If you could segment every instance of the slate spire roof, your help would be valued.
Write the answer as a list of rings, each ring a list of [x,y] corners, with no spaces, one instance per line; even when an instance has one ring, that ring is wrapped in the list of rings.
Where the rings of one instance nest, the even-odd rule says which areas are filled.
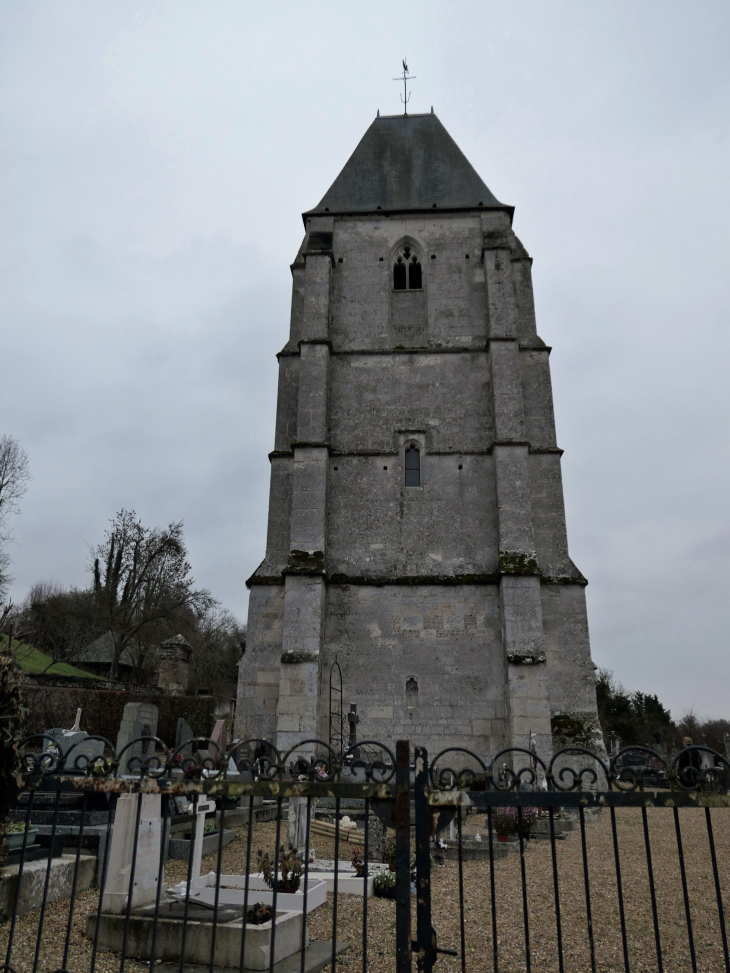
[[[498,201],[485,184],[434,113],[415,115],[378,116],[372,123],[342,170],[318,205],[304,216],[321,215],[325,213],[365,213],[379,210],[398,212],[437,209],[514,209]]]

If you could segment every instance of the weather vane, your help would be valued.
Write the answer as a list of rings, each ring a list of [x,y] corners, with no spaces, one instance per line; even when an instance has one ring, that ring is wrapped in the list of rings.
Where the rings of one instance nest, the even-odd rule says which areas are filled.
[[[407,114],[407,105],[411,95],[407,92],[407,82],[410,80],[414,80],[416,76],[410,77],[409,75],[409,71],[406,59],[404,58],[402,62],[403,70],[402,75],[392,80],[398,81],[402,81],[404,85],[404,95],[401,96],[401,100],[404,106],[404,114]]]

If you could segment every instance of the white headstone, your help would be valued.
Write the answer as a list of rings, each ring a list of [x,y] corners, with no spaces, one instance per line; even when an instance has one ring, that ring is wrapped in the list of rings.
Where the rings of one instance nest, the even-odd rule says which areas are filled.
[[[294,848],[298,854],[304,855],[306,851],[307,829],[307,798],[289,798],[287,833],[287,843],[290,848]]]
[[[195,886],[200,876],[205,823],[205,817],[207,813],[215,811],[216,807],[215,801],[204,798],[198,800],[196,811],[196,825],[191,876],[191,886]],[[222,814],[221,816],[221,828],[223,825]]]
[[[107,877],[104,890],[103,911],[113,913],[126,912],[134,846],[134,832],[139,794],[123,794],[118,797],[107,867]],[[135,908],[154,902],[156,898],[161,846],[161,795],[143,794],[140,819],[131,907]]]

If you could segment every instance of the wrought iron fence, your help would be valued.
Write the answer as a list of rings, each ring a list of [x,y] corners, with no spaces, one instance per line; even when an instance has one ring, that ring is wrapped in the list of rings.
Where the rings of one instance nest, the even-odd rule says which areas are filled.
[[[156,737],[142,737],[117,754],[108,740],[90,735],[64,752],[62,742],[40,734],[23,741],[13,816],[21,827],[22,843],[6,870],[5,972],[83,973],[164,964],[170,968],[284,969],[360,969],[429,970],[438,962],[447,970],[595,970],[613,968],[730,970],[723,901],[730,855],[730,817],[726,758],[705,747],[687,747],[672,759],[644,747],[625,748],[611,759],[579,747],[564,749],[547,762],[531,751],[512,747],[487,760],[464,748],[450,748],[430,759],[427,750],[399,741],[394,751],[377,741],[362,741],[342,754],[319,740],[304,740],[284,754],[266,740],[245,741],[223,751],[215,741],[200,737],[172,750]],[[393,834],[394,904],[373,903],[373,874],[386,867],[371,860],[376,822]],[[164,854],[166,834],[189,815],[187,856],[175,875]],[[86,845],[97,842],[97,889],[86,891],[84,940],[79,928]],[[226,815],[239,826],[239,874],[227,872]],[[330,873],[311,861],[312,835],[333,843]],[[301,814],[300,856],[290,856],[284,831]],[[340,856],[356,837],[363,851],[353,872]],[[272,918],[256,926],[249,910],[261,900]],[[65,843],[65,884],[58,885],[54,861]],[[365,822],[357,837],[343,818],[347,810]],[[219,823],[204,849],[206,813]],[[302,869],[297,892],[285,884],[291,869]],[[145,799],[160,799],[159,820],[153,820]],[[200,875],[203,854],[215,865],[208,875]],[[34,842],[33,827],[45,832],[40,852]],[[325,805],[332,825],[316,823]],[[151,900],[141,902],[142,873]],[[348,940],[339,936],[345,907]],[[260,868],[267,869],[271,888],[266,891]],[[268,865],[258,847],[268,841]],[[605,931],[615,922],[615,942]]]

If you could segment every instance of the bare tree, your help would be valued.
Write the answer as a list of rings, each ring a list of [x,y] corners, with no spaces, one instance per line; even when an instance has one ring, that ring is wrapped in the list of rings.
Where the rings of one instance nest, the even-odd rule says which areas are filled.
[[[22,638],[49,657],[49,667],[56,662],[74,663],[78,661],[79,653],[100,634],[98,618],[99,612],[93,591],[73,588],[66,589],[53,582],[42,582],[34,584],[20,610],[18,620],[22,630]]]
[[[209,691],[234,694],[237,681],[238,665],[246,649],[246,629],[231,612],[221,607],[219,603],[215,602],[198,615],[186,636],[193,648],[191,668],[196,689],[204,688]]]
[[[20,510],[20,501],[27,489],[27,485],[31,477],[27,455],[15,438],[9,435],[5,435],[0,438],[0,597],[3,597],[11,580],[8,571],[10,560],[6,546],[11,537],[9,517]]]
[[[115,516],[103,542],[93,552],[93,590],[98,612],[97,620],[100,628],[111,633],[114,645],[110,677],[116,680],[121,656],[127,650],[135,660],[135,670],[144,671],[146,658],[164,635],[174,634],[171,627],[186,608],[193,612],[203,611],[213,600],[207,591],[195,590],[183,537],[182,522],[172,523],[165,528],[146,528],[134,511],[121,510]]]

